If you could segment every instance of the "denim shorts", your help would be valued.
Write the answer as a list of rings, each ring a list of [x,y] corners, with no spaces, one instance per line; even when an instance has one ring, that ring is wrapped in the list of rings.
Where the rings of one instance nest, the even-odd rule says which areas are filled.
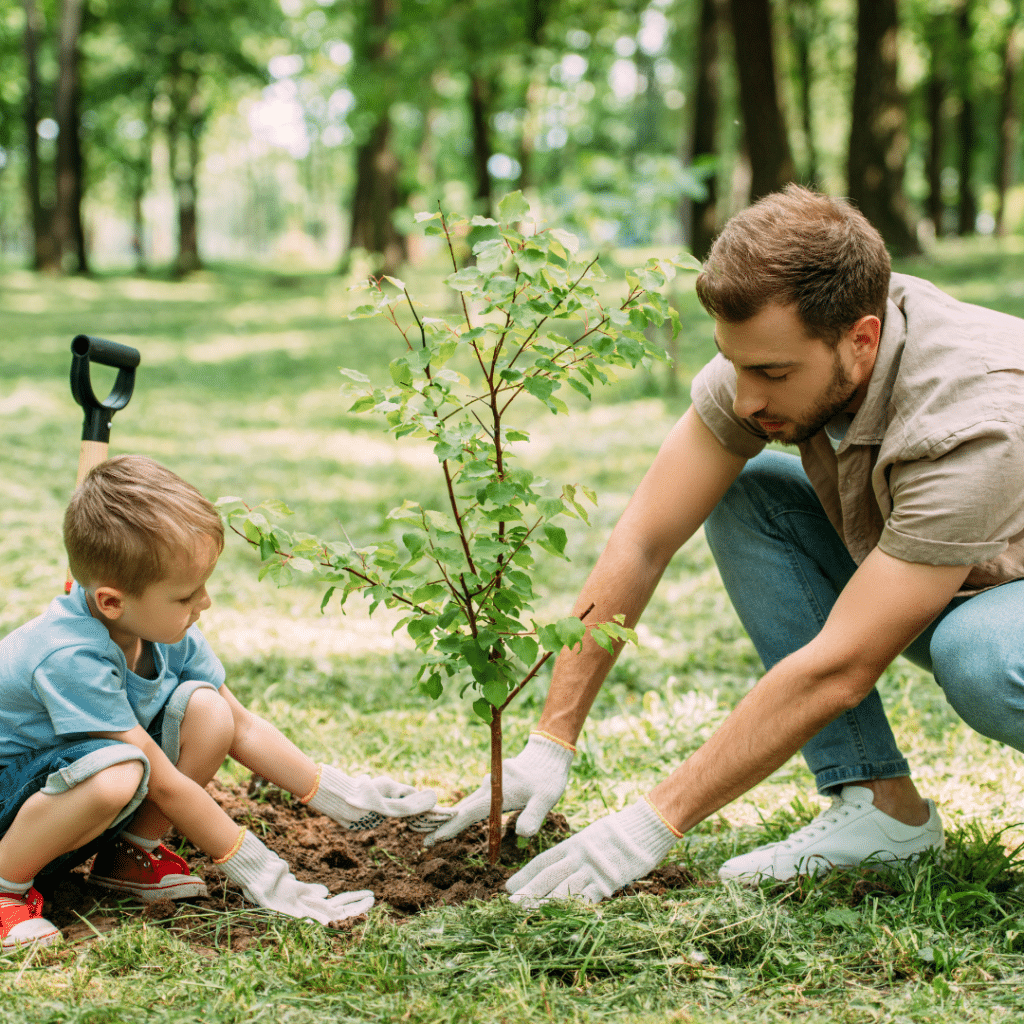
[[[113,740],[80,736],[70,738],[52,747],[19,755],[5,763],[0,771],[0,836],[7,832],[23,804],[37,792],[55,795],[69,790],[79,783],[116,764],[134,761],[142,762],[144,773],[136,793],[105,832],[82,848],[64,854],[48,864],[40,873],[46,874],[69,869],[82,862],[123,831],[148,792],[149,763],[144,753],[133,745]],[[174,764],[180,753],[180,726],[190,697],[198,688],[213,687],[205,681],[193,680],[180,684],[146,730]]]

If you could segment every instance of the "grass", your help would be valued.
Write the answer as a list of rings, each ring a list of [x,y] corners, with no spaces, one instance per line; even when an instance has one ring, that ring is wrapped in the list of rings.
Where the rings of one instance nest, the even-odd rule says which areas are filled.
[[[591,908],[569,902],[528,912],[502,901],[431,911],[401,926],[376,913],[349,935],[259,914],[176,917],[172,929],[128,911],[114,931],[98,920],[96,937],[52,949],[0,955],[0,1022],[52,1022],[558,1021],[1010,1021],[1024,1012],[1024,909],[1020,852],[1024,763],[1019,754],[977,736],[952,714],[930,676],[897,662],[880,682],[894,727],[923,790],[940,803],[950,839],[946,853],[895,872],[841,874],[793,885],[748,890],[716,883],[721,860],[802,825],[820,809],[807,771],[796,757],[750,794],[700,825],[672,853],[697,879],[692,887],[659,898],[643,893]],[[324,276],[286,279],[225,268],[180,284],[135,279],[49,280],[18,272],[0,276],[0,414],[5,430],[0,537],[0,629],[5,632],[38,612],[63,584],[60,518],[75,475],[81,418],[67,384],[70,337],[85,332],[136,345],[142,353],[136,396],[114,420],[112,450],[152,453],[212,496],[281,497],[295,508],[298,526],[370,540],[386,528],[385,515],[408,494],[431,495],[430,452],[395,448],[371,422],[349,415],[339,391],[341,364],[383,377],[382,356],[395,341],[382,325],[344,320],[355,301],[342,281]],[[213,604],[203,628],[224,660],[233,690],[313,754],[352,770],[385,771],[453,798],[474,787],[486,769],[486,731],[452,693],[435,703],[415,692],[415,654],[385,613],[370,618],[359,605],[321,615],[316,588],[277,589],[256,582],[253,553],[232,539],[213,580]],[[635,798],[705,740],[759,675],[758,659],[731,610],[701,536],[677,555],[641,625],[642,646],[620,658],[585,730],[570,788],[559,807],[576,827]],[[713,351],[710,327],[682,282],[680,298],[686,329],[679,357],[679,397],[670,394],[664,367],[626,375],[593,406],[575,403],[569,420],[536,412],[522,462],[550,480],[587,482],[601,497],[592,529],[570,524],[571,563],[538,571],[539,615],[564,613],[664,434],[684,407],[688,380]],[[905,266],[962,297],[1024,315],[1024,257],[1018,240],[943,246],[934,258]],[[507,712],[508,749],[519,749],[544,697],[541,682]],[[414,295],[425,287],[421,273],[407,275]]]

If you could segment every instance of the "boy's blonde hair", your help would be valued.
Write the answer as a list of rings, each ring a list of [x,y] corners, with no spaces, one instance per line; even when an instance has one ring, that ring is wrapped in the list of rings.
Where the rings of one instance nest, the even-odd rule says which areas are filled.
[[[225,540],[222,520],[214,505],[191,485],[152,459],[136,455],[123,455],[109,459],[93,469],[73,495],[64,517],[64,540],[73,577],[86,589],[104,585],[115,586],[131,596],[141,596],[146,587],[165,578],[167,559],[182,551],[192,554],[199,536],[211,536],[221,551]]]

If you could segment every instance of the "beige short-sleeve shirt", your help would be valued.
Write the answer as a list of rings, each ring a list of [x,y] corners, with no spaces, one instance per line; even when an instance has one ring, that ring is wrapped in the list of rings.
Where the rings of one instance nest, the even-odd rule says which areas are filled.
[[[823,430],[799,446],[803,466],[825,510],[858,565],[875,546],[901,560],[923,564],[973,566],[960,592],[968,594],[1024,577],[1024,320],[955,300],[927,281],[894,273],[878,352],[867,393],[840,444],[835,449]],[[754,421],[734,414],[735,373],[720,354],[702,369],[693,382],[691,396],[698,414],[727,450],[748,459],[763,449],[767,438]]]

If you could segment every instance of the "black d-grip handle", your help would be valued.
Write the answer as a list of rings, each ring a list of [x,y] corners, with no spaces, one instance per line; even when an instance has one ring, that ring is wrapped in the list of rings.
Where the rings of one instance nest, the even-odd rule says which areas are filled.
[[[142,359],[137,349],[122,344],[84,335],[78,335],[71,342],[73,356],[70,377],[72,395],[84,411],[82,440],[109,443],[111,420],[114,413],[127,405],[133,393],[136,368]],[[102,403],[95,397],[90,378],[90,361],[119,369],[113,388]]]

